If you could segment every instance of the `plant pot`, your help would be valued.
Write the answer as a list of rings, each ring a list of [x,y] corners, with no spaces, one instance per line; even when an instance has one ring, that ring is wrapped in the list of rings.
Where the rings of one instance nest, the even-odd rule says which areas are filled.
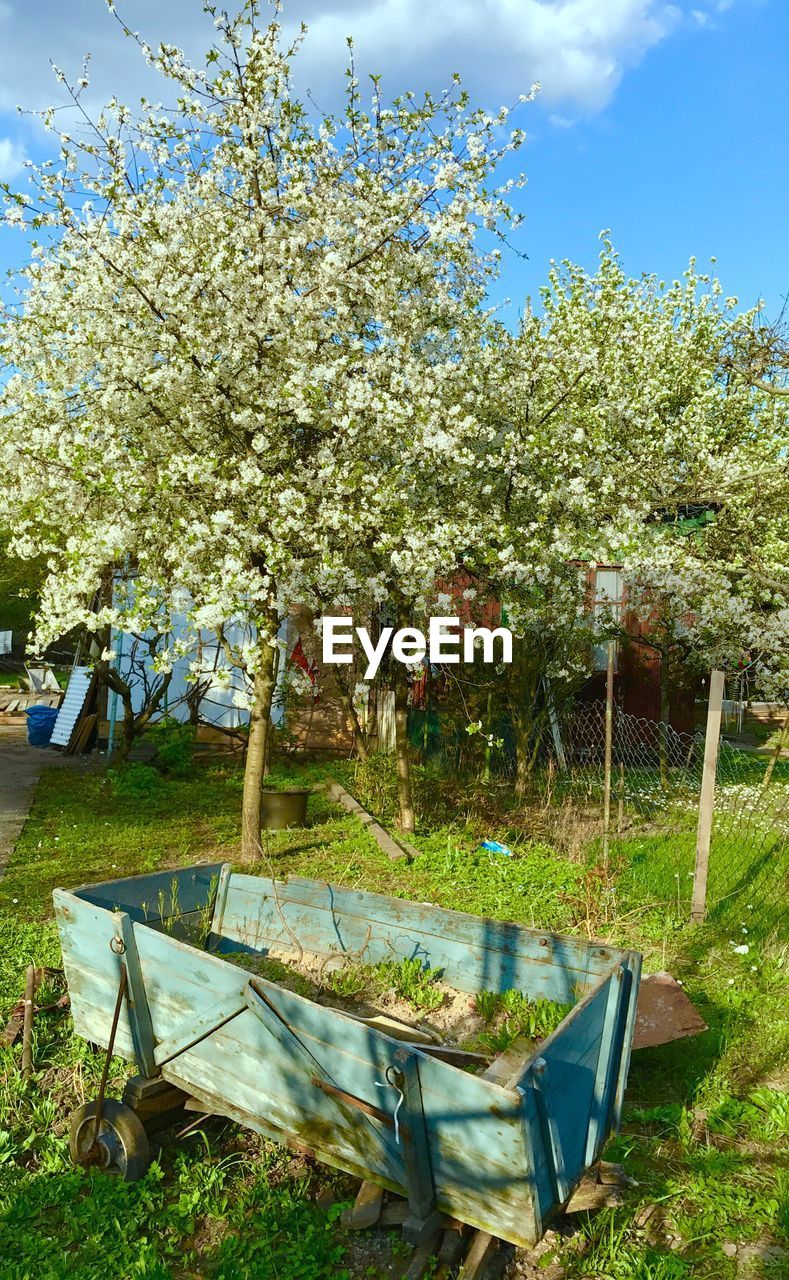
[[[306,825],[308,798],[311,790],[305,788],[263,789],[261,793],[261,825],[265,830],[278,830],[294,827],[302,827]]]

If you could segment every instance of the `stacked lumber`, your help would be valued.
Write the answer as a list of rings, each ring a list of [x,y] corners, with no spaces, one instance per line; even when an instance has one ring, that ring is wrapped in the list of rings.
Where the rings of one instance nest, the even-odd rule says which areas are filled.
[[[7,687],[0,689],[0,724],[17,724],[24,720],[25,713],[30,707],[39,706],[59,707],[63,699],[63,692],[36,693]]]

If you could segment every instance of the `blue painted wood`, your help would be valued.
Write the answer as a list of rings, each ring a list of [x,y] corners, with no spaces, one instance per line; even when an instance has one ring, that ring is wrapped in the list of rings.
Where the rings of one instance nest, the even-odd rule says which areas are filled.
[[[463,991],[520,989],[533,997],[571,1003],[608,970],[616,953],[578,940],[431,906],[292,877],[273,888],[270,880],[233,874],[230,881],[223,921],[224,942],[219,945],[219,952],[245,947],[256,952],[272,946],[291,948],[294,933],[305,950],[323,953],[329,950],[356,952],[366,943],[365,959],[374,964],[387,957],[420,958],[425,965],[444,971],[448,983]]]
[[[245,987],[237,993],[233,992],[207,1008],[203,1014],[189,1016],[181,1027],[167,1039],[159,1041],[155,1050],[155,1061],[158,1067],[162,1067],[194,1046],[207,1036],[211,1035],[246,1009]]]
[[[462,1210],[463,1219],[484,1227],[498,1201],[497,1221],[510,1221],[512,1231],[524,1230],[529,1217],[530,1179],[525,1160],[518,1097],[445,1064],[425,1057],[420,1063],[421,1084],[441,1207],[450,1212]],[[187,1074],[198,1093],[222,1089],[230,1101],[282,1127],[321,1153],[324,1128],[332,1133],[331,1155],[347,1160],[357,1138],[350,1129],[343,1131],[318,1090],[305,1088],[306,1071],[295,1070],[293,1059],[272,1041],[263,1041],[242,1015],[173,1064],[181,1079]],[[336,1082],[368,1103],[394,1111],[398,1093],[378,1087],[401,1045],[334,1010],[329,1010],[277,987],[277,1005]],[[169,1022],[170,993],[177,987],[179,1000],[187,990],[191,999],[205,998],[204,992],[218,989],[217,966],[236,977],[240,970],[213,957],[196,954],[188,967],[167,952],[189,950],[163,935],[140,929],[142,955],[151,998],[157,1000],[161,1021]],[[367,1168],[408,1190],[400,1152],[398,1162],[367,1149]],[[468,1177],[469,1166],[475,1169],[474,1179]]]
[[[170,935],[178,920],[143,922],[148,895],[168,891],[159,876],[92,886],[73,895],[57,890],[55,901],[77,1030],[95,1043],[106,1044],[117,987],[117,960],[108,947],[116,928],[114,908],[128,915],[150,1018],[154,1058],[168,1080],[250,1127],[303,1145],[331,1163],[406,1194],[416,1186],[422,1214],[433,1201],[439,1210],[523,1246],[535,1242],[613,1123],[626,1066],[638,973],[637,960],[629,953],[412,903],[301,880],[280,884],[229,874],[219,865],[197,869],[165,903],[165,911],[185,903],[198,912],[213,908],[211,946],[218,944],[223,954],[204,952]],[[261,979],[251,981],[269,997],[264,1009],[248,1006],[249,973],[231,961],[226,948],[292,945],[291,930],[307,951],[358,950],[370,933],[366,959],[418,955],[462,990],[514,988],[557,998],[586,993],[557,1031],[539,1047],[546,1071],[535,1080],[533,1054],[503,1086],[414,1050],[342,1013]],[[404,1054],[409,1075],[408,1106],[402,1118],[421,1144],[417,1179],[407,1146],[396,1143],[392,1116],[399,1096],[390,1069],[403,1066]],[[140,1030],[122,1013],[116,1048],[133,1057]]]
[[[571,1191],[564,1154],[564,1146],[562,1132],[554,1110],[554,1098],[557,1092],[552,1088],[548,1064],[542,1057],[538,1057],[531,1064],[530,1073],[533,1084],[537,1115],[545,1149],[548,1154],[549,1171],[553,1187],[556,1204],[562,1204],[568,1199]]]
[[[406,1127],[402,1140],[409,1206],[414,1224],[428,1220],[436,1208],[436,1190],[433,1175],[430,1138],[425,1115],[420,1076],[420,1064],[424,1056],[401,1048],[394,1053],[397,1064],[396,1086],[402,1091],[403,1098],[402,1113]]]
[[[562,1191],[566,1199],[587,1168],[585,1154],[593,1103],[594,1085],[606,1023],[610,974],[577,1005],[561,1025],[522,1066],[520,1076],[510,1080],[509,1084],[519,1089],[524,1097],[525,1110],[533,1107],[539,1122],[532,1134],[538,1154],[535,1183],[539,1216],[546,1222],[561,1202],[557,1198]],[[547,1181],[540,1173],[539,1160],[544,1159],[550,1177]],[[543,1065],[541,1078],[535,1078],[532,1067],[540,1061]]]
[[[224,864],[217,863],[207,865],[130,877],[99,884],[83,886],[74,891],[80,899],[111,911],[124,910],[133,921],[152,923],[178,915],[186,915],[207,908],[215,895]]]
[[[585,1165],[591,1165],[601,1154],[609,1132],[613,1089],[619,1070],[621,1054],[622,1008],[629,990],[630,975],[623,965],[618,965],[608,981],[608,991],[603,1030],[600,1042],[591,1103],[584,1160]]]
[[[628,952],[622,960],[629,976],[629,982],[625,982],[626,989],[623,993],[622,1025],[619,1066],[613,1098],[610,1121],[611,1132],[619,1133],[625,1091],[629,1069],[637,1011],[638,990],[641,976],[642,958],[638,952]]]
[[[536,1241],[544,1235],[544,1212],[548,1214],[555,1204],[555,1186],[552,1175],[550,1154],[542,1129],[537,1100],[537,1092],[531,1080],[527,1087],[517,1086],[517,1092],[520,1098],[524,1147],[530,1187],[530,1200],[533,1217],[533,1230]]]
[[[126,1003],[128,1020],[138,1068],[141,1075],[149,1079],[158,1074],[154,1053],[155,1046],[152,1023],[141,969],[133,923],[126,912],[115,912],[114,917],[117,938],[121,939],[123,947],[122,958],[126,965],[127,977]]]
[[[210,951],[217,950],[222,938],[224,915],[232,870],[232,864],[224,863],[221,868],[217,884],[211,928],[206,944],[206,949]]]
[[[59,888],[53,892],[54,909],[59,931],[65,971],[71,997],[71,1008],[76,1032],[87,1040],[102,1046],[107,1047],[119,980],[119,960],[109,947],[117,931],[112,913],[92,905]],[[127,1005],[125,1001],[121,1007],[116,1037],[116,1052],[123,1057],[134,1058],[134,1049]]]

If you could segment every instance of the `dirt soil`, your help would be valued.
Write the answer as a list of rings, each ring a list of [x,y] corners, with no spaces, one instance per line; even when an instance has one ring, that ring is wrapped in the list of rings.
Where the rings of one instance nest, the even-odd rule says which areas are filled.
[[[245,953],[233,953],[232,960],[246,969],[276,982],[285,988],[309,997],[318,1003],[364,1018],[383,1015],[431,1036],[435,1043],[457,1047],[472,1044],[491,1026],[476,1012],[473,995],[455,989],[437,978],[431,980],[430,989],[440,995],[442,1001],[435,1009],[422,1010],[392,987],[373,992],[364,989],[366,966],[346,963],[341,956],[306,952],[299,953],[289,948],[271,948],[265,956]],[[338,973],[347,973],[352,985],[355,974],[359,975],[359,990],[348,994],[339,993],[331,984]]]

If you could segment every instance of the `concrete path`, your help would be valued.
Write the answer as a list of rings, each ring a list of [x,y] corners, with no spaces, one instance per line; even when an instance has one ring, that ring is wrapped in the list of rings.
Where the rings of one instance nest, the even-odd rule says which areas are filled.
[[[0,729],[0,878],[4,875],[7,865],[26,820],[40,772],[47,760],[49,752],[28,746],[24,727],[2,725]]]
[[[0,724],[0,879],[4,874],[29,812],[37,782],[43,768],[55,767],[68,769],[82,774],[102,767],[104,756],[94,752],[88,755],[66,755],[59,751],[32,747],[27,743],[26,722],[20,725]]]

